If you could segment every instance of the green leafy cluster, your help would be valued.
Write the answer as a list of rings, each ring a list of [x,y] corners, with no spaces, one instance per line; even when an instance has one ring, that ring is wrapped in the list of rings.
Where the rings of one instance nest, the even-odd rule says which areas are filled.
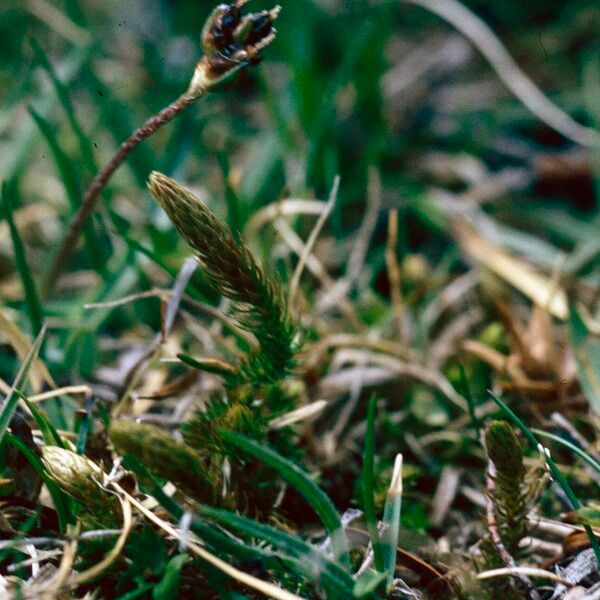
[[[217,453],[223,453],[223,443],[220,436],[219,431],[225,429],[239,432],[254,438],[258,438],[264,430],[264,420],[243,401],[230,402],[225,398],[220,399],[216,398],[211,401],[204,411],[197,410],[191,419],[181,427],[184,440],[193,448],[203,448],[206,452]]]

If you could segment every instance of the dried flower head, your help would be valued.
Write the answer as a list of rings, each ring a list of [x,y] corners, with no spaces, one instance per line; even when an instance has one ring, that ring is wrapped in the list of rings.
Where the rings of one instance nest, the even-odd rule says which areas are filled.
[[[193,95],[198,91],[203,91],[208,84],[212,85],[242,68],[257,64],[260,60],[260,52],[274,40],[276,31],[273,27],[273,22],[277,17],[281,7],[277,6],[270,10],[265,10],[254,13],[243,14],[241,9],[246,0],[235,0],[234,2],[217,6],[208,17],[201,34],[201,44],[204,55],[197,66],[188,92]]]

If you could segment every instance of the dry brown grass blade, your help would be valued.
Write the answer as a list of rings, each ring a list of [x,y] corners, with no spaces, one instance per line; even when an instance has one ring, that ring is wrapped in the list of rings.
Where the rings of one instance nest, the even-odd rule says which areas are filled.
[[[400,0],[421,6],[445,20],[472,42],[487,60],[499,78],[511,91],[535,116],[566,137],[584,146],[596,146],[600,139],[600,132],[592,128],[579,124],[549,99],[520,68],[487,24],[457,0]]]
[[[555,317],[564,320],[568,317],[568,306],[566,292],[561,288],[557,288],[552,279],[541,274],[524,261],[511,255],[503,249],[490,243],[466,225],[456,223],[455,228],[455,237],[466,253],[478,262],[484,265],[497,275],[513,286],[540,307],[545,308]]]
[[[314,254],[308,253],[306,260],[306,267],[321,283],[324,289],[333,294],[337,302],[340,311],[353,327],[354,329],[359,330],[362,328],[362,324],[353,305],[348,299],[344,293],[340,293],[336,286],[336,282],[327,272],[321,261],[318,260]],[[303,256],[305,244],[293,228],[283,218],[279,218],[274,221],[274,227],[288,246],[299,256]]]
[[[273,419],[269,423],[269,429],[276,430],[313,417],[321,412],[327,405],[329,401],[323,400],[317,400],[307,405],[291,411]]]
[[[345,349],[342,361],[362,364],[361,369],[365,369],[365,365],[375,365],[381,368],[381,377],[374,377],[383,381],[389,378],[405,377],[414,379],[439,391],[452,403],[463,411],[468,411],[467,401],[460,395],[443,375],[416,363],[404,361],[391,356],[361,350]],[[353,375],[359,376],[359,369],[354,375],[349,368],[327,376],[320,381],[320,389],[332,392],[336,391],[340,382],[347,386],[351,381]],[[340,373],[346,374],[348,378],[340,377]],[[368,380],[364,378],[365,386]]]
[[[49,586],[44,588],[40,593],[41,598],[50,600],[59,597],[60,592],[63,590],[70,574],[73,568],[73,564],[76,558],[78,545],[76,537],[78,531],[75,529],[74,534],[71,538],[66,540],[64,544],[63,555],[57,571]]]
[[[91,37],[86,29],[78,25],[64,14],[61,10],[44,0],[30,0],[24,4],[27,11],[44,23],[62,37],[79,46],[84,46],[89,43]]]
[[[388,221],[388,234],[385,255],[385,259],[390,287],[390,293],[393,312],[397,325],[398,332],[400,340],[405,343],[408,342],[410,332],[408,327],[406,311],[401,287],[402,283],[401,272],[397,257],[398,223],[398,212],[396,208],[389,212]]]
[[[321,215],[327,203],[326,201],[318,200],[308,200],[292,198],[288,198],[270,204],[255,212],[249,219],[244,228],[244,239],[250,239],[263,227],[271,221],[279,217],[302,215]]]
[[[11,386],[5,381],[1,378],[0,379],[0,392],[4,393],[5,395],[9,394],[11,390]]]
[[[66,386],[31,396],[28,398],[30,402],[39,402],[64,395],[81,395],[79,394],[87,395],[93,393],[90,387],[86,385],[74,385],[72,386]]]
[[[331,190],[329,198],[322,212],[316,222],[303,248],[301,253],[289,287],[289,304],[293,306],[297,289],[299,285],[301,275],[305,265],[321,230],[334,207],[340,183],[340,177],[336,176]]]
[[[135,396],[136,400],[164,400],[175,396],[190,388],[198,379],[198,371],[190,370],[180,377],[163,385],[156,391],[148,393],[136,393]]]

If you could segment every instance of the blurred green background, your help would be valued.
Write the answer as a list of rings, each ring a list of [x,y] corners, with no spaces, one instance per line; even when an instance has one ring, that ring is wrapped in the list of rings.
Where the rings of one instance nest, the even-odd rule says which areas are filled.
[[[363,216],[370,166],[382,174],[382,202],[369,255],[368,281],[382,298],[389,294],[383,256],[388,208],[400,209],[399,258],[417,252],[449,272],[462,269],[443,208],[431,198],[440,193],[456,198],[475,189],[481,195],[474,200],[479,215],[495,220],[497,241],[546,271],[552,269],[560,253],[580,252],[592,238],[598,219],[598,157],[561,136],[535,118],[503,85],[476,49],[449,25],[420,7],[401,2],[295,0],[284,4],[277,23],[278,35],[259,68],[243,74],[218,94],[211,94],[134,151],[112,181],[93,220],[95,241],[72,262],[72,275],[93,272],[92,285],[74,283],[45,302],[46,315],[69,330],[48,353],[62,375],[89,376],[97,366],[97,355],[82,350],[99,342],[92,333],[99,329],[115,337],[134,323],[157,330],[157,307],[148,303],[112,311],[84,312],[83,302],[107,300],[166,281],[165,268],[172,275],[187,251],[145,190],[145,179],[154,168],[192,185],[214,210],[240,230],[257,209],[282,197],[325,198],[337,173],[341,176],[340,194],[328,226],[333,239],[342,240],[357,230]],[[184,91],[199,55],[198,32],[214,3],[205,1],[166,1],[18,0],[0,5],[0,178],[19,181],[19,210],[31,209],[24,218],[22,232],[33,277],[39,281],[85,186],[132,130]],[[493,29],[520,66],[552,100],[582,123],[598,126],[600,111],[600,8],[595,1],[511,1],[465,3]],[[8,308],[18,311],[20,325],[27,331],[10,245],[7,238],[0,245],[0,291]],[[257,251],[272,264],[275,233],[264,229]],[[343,244],[326,259],[333,276],[345,272]],[[0,363],[0,375],[8,379],[16,364],[8,347]],[[579,266],[597,280],[594,251]],[[312,224],[298,223],[300,233],[307,234]],[[147,263],[159,258],[162,268],[150,269]],[[252,10],[271,5],[253,1]],[[51,70],[61,83],[52,82]]]

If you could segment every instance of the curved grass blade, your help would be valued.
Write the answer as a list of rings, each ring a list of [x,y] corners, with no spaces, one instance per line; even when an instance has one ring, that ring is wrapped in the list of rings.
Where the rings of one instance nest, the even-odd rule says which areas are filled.
[[[15,180],[3,181],[1,194],[3,214],[6,219],[10,231],[15,257],[16,267],[22,281],[27,309],[31,323],[33,332],[37,334],[41,329],[43,321],[43,310],[25,253],[24,247],[14,220],[13,213],[15,207],[17,203],[18,194]]]
[[[78,140],[82,159],[87,168],[91,173],[95,174],[98,170],[90,140],[85,134],[77,119],[73,105],[71,101],[67,87],[58,77],[48,58],[46,53],[36,39],[32,37],[30,41],[35,54],[36,59],[40,65],[48,75],[53,85],[60,103],[65,112],[70,125]]]
[[[51,153],[67,195],[73,213],[77,210],[80,196],[80,191],[77,179],[71,165],[70,159],[61,147],[55,135],[54,128],[49,121],[42,116],[29,105],[28,111],[36,124],[49,147]]]
[[[152,596],[153,600],[174,600],[179,597],[179,593],[181,584],[181,570],[186,563],[190,560],[190,556],[186,553],[178,554],[169,560],[165,569],[162,579],[157,583],[152,592]]]
[[[586,326],[580,315],[572,306],[569,315],[569,326],[570,330],[571,346],[577,367],[578,377],[581,387],[591,406],[596,413],[600,413],[600,340],[596,337],[590,335]]]
[[[253,560],[276,561],[305,579],[314,579],[314,560],[308,565],[302,558],[314,554],[314,548],[302,540],[270,526],[258,523],[240,515],[221,509],[200,505],[195,508],[203,517],[209,518],[212,522],[195,517],[192,522],[190,529],[200,537],[202,541],[222,553],[236,557],[240,562]],[[124,465],[140,475],[143,481],[150,482],[148,491],[175,519],[181,519],[185,511],[177,501],[166,495],[150,471],[137,459],[127,454]],[[353,584],[352,576],[345,569],[323,557],[324,570],[321,575],[323,586],[327,588],[329,598],[341,600],[350,597]],[[281,548],[281,552],[248,544],[228,534],[223,530],[214,526],[215,522],[249,536],[259,538],[277,548]]]
[[[119,100],[111,87],[105,84],[95,72],[95,65],[86,62],[82,70],[82,76],[88,89],[92,92],[92,98],[99,108],[101,121],[109,130],[116,144],[119,145],[135,130],[137,126],[132,117],[131,107]],[[140,144],[130,156],[127,162],[139,186],[144,188],[148,173],[154,168],[156,159],[148,144]]]
[[[261,557],[261,549],[250,547],[227,535],[211,524],[197,520],[192,522],[190,529],[195,533],[207,544],[218,550],[221,554],[229,554],[236,557],[239,561],[253,560]],[[181,520],[185,513],[185,509],[173,498],[166,494],[155,477],[140,460],[130,454],[126,454],[124,458],[124,466],[139,476],[138,482],[142,490],[151,495],[176,519]]]
[[[224,527],[235,530],[240,534],[259,539],[266,542],[279,549],[286,554],[299,558],[302,562],[307,563],[305,571],[314,575],[316,571],[314,567],[318,566],[322,571],[321,575],[325,583],[329,583],[348,592],[352,590],[354,582],[350,573],[341,566],[331,562],[310,544],[299,538],[274,527],[258,522],[227,510],[203,505],[199,505],[195,509],[200,515],[217,522]]]
[[[533,428],[530,430],[538,436],[547,438],[569,449],[586,462],[600,474],[600,463],[580,448],[557,435],[537,429]]]
[[[331,500],[314,482],[310,477],[295,464],[279,455],[279,454],[247,437],[231,431],[220,431],[221,435],[225,441],[233,446],[246,452],[264,464],[275,470],[286,482],[297,490],[306,500],[320,518],[325,528],[330,535],[335,558],[344,564],[348,565],[348,542],[337,511]]]
[[[29,112],[49,147],[62,182],[73,214],[78,210],[81,196],[77,177],[71,165],[71,161],[59,144],[51,124],[31,107],[28,107]],[[100,273],[104,273],[106,261],[100,249],[106,246],[101,244],[90,220],[85,226],[83,231],[85,251],[94,269]]]
[[[69,499],[66,495],[53,480],[48,477],[41,461],[37,455],[21,440],[10,433],[6,433],[5,437],[8,443],[22,453],[32,467],[44,482],[52,498],[57,514],[61,531],[66,531],[67,525],[74,522],[74,518],[69,507],[70,503]]]
[[[0,443],[6,432],[16,408],[19,397],[17,390],[21,389],[28,376],[30,370],[40,351],[46,331],[46,326],[43,325],[36,339],[30,349],[17,374],[10,391],[0,409]]]

